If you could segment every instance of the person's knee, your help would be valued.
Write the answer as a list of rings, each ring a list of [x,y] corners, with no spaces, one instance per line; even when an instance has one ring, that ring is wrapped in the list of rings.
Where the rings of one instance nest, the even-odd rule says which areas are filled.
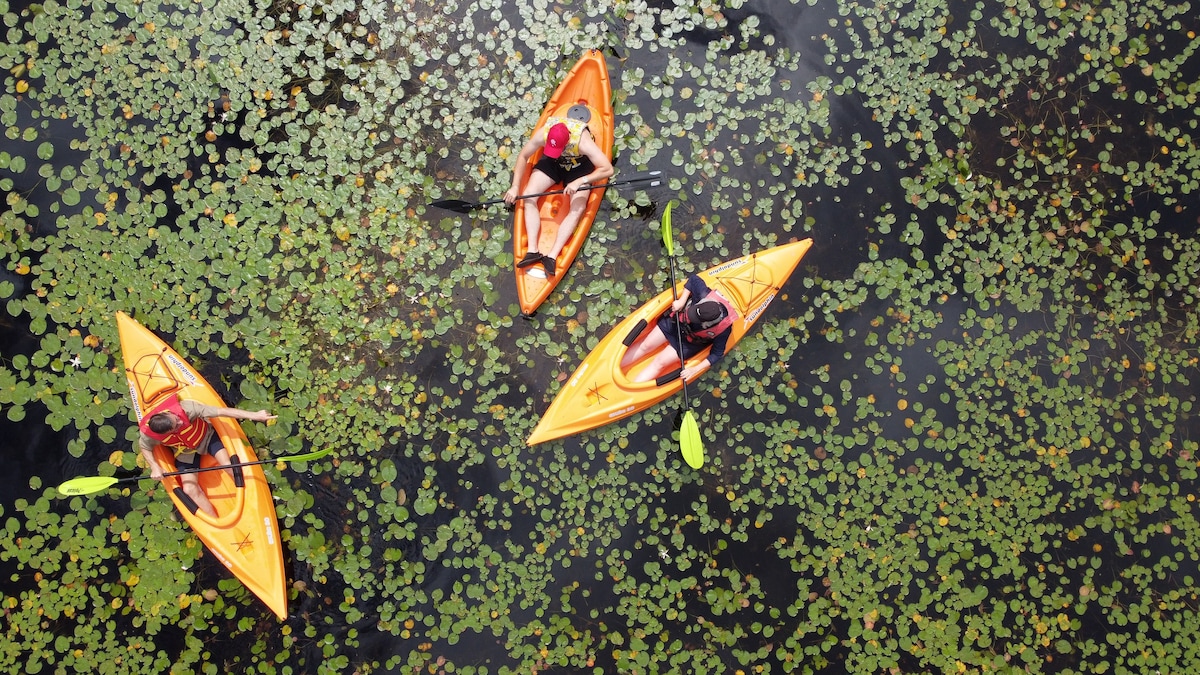
[[[206,498],[206,496],[203,490],[198,483],[186,482],[182,486],[184,493],[194,501],[199,501]]]

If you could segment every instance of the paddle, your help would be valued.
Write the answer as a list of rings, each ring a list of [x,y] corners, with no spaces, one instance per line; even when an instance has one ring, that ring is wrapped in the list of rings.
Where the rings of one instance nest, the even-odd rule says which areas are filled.
[[[662,179],[661,169],[632,174],[626,178],[601,184],[581,186],[580,190],[591,190],[638,183],[651,183],[646,187],[656,187]],[[471,202],[453,199],[430,202],[429,206],[445,209],[461,213],[468,213],[475,209],[504,202],[504,198],[480,202]],[[551,191],[517,196],[516,199],[520,200],[564,193],[563,189]]]
[[[143,475],[123,478],[96,476],[71,479],[59,485],[57,489],[61,495],[66,496],[86,495],[101,491],[120,482],[137,481],[150,478]],[[322,450],[301,454],[239,464],[235,466],[249,466],[282,462],[295,462],[316,459],[324,456],[331,452],[332,448],[327,448]],[[165,473],[162,476],[175,476],[231,468],[224,465],[219,465]]]
[[[682,370],[685,366],[683,357],[680,353],[681,380],[684,403],[684,412],[680,429],[681,451],[685,460],[692,468],[697,469],[703,465],[704,451],[697,424],[689,404],[686,381],[682,376]],[[676,288],[675,267],[673,248],[673,237],[671,227],[671,210],[673,202],[667,202],[661,221],[661,233],[670,263],[670,279],[673,297],[678,300],[678,293]],[[676,319],[677,338],[682,350],[683,341],[681,327]]]

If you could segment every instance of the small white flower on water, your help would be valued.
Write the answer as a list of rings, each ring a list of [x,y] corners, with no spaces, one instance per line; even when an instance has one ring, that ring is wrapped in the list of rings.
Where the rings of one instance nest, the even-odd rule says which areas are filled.
[[[666,548],[660,545],[659,550],[659,557],[665,562],[670,562],[671,559]]]
[[[72,366],[77,367],[81,366],[81,359],[79,355],[75,355],[69,362]]]
[[[388,393],[392,392],[392,386],[391,384],[388,384],[384,385],[383,390]]]

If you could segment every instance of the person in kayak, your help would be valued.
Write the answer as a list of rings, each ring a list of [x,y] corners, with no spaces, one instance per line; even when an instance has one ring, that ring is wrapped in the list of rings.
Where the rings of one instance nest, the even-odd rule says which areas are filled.
[[[556,274],[555,263],[556,257],[568,241],[585,210],[588,199],[588,191],[580,191],[580,187],[613,176],[614,170],[611,162],[595,141],[585,121],[572,116],[570,111],[566,117],[552,117],[525,143],[516,160],[511,187],[504,195],[504,201],[511,206],[522,192],[520,182],[527,172],[529,160],[541,149],[543,155],[534,166],[524,187],[524,194],[534,194],[548,191],[554,184],[561,184],[570,204],[568,214],[561,223],[554,244],[544,255],[539,251],[540,213],[537,199],[524,199],[524,220],[528,241],[528,249],[525,255],[517,264],[518,269],[540,262],[549,277]]]
[[[160,443],[174,452],[177,469],[186,470],[199,464],[199,453],[212,455],[222,466],[230,466],[230,456],[209,420],[215,417],[225,417],[263,422],[276,418],[264,410],[252,412],[234,408],[212,406],[173,395],[146,414],[139,424],[139,448],[151,471],[151,479],[162,480],[164,471],[154,457],[153,450]],[[186,473],[180,476],[183,491],[204,513],[216,518],[216,511],[200,486],[197,473]]]
[[[681,358],[688,359],[711,345],[706,361],[711,368],[724,356],[727,342],[738,314],[731,302],[717,291],[710,289],[700,277],[693,274],[687,279],[683,291],[657,323],[648,336],[634,347],[626,351],[621,363],[622,369],[627,369],[650,353],[658,351],[649,364],[633,377],[634,382],[649,381],[679,365]],[[700,372],[701,366],[683,367],[680,376],[686,383]],[[670,345],[670,349],[662,349],[664,344]]]

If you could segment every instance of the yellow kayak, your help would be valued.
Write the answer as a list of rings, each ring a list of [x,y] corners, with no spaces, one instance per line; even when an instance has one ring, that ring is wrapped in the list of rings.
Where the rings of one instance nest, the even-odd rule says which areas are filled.
[[[610,80],[603,55],[598,49],[588,51],[576,64],[555,91],[534,128],[534,134],[553,116],[568,117],[575,106],[585,106],[590,114],[588,126],[599,148],[612,160],[614,140],[614,118]],[[552,292],[580,251],[603,201],[604,189],[589,190],[587,205],[570,239],[556,258],[557,276],[547,277],[540,264],[515,270],[521,313],[530,317]],[[545,251],[551,248],[557,236],[559,226],[569,213],[569,197],[558,194],[540,198],[540,213],[539,250]],[[525,228],[524,209],[516,207],[514,218],[514,260],[522,259],[530,247]],[[541,155],[540,151],[530,159],[527,170],[530,174]],[[528,173],[522,180],[522,186],[528,181]]]
[[[600,341],[567,382],[544,414],[527,442],[532,445],[590,430],[642,411],[680,391],[682,383],[678,376],[662,384],[653,381],[635,382],[630,378],[654,357],[653,352],[625,370],[620,366],[623,355],[654,328],[657,320],[672,304],[673,294],[669,288],[631,314]],[[810,238],[752,254],[721,264],[698,274],[709,287],[718,291],[737,308],[739,319],[734,322],[726,349],[730,351],[762,315],[813,243]],[[688,366],[708,367],[706,349],[688,360]]]
[[[200,484],[218,514],[215,519],[189,508],[178,477],[165,477],[163,484],[182,516],[208,548],[242,583],[259,597],[282,620],[287,619],[287,593],[282,547],[271,490],[260,465],[238,467],[236,480],[225,470],[198,472]],[[142,325],[122,312],[117,312],[117,321],[122,354],[133,408],[139,422],[145,413],[173,394],[213,406],[226,406],[215,390],[169,346]],[[257,458],[237,421],[229,418],[216,418],[211,421],[234,464],[256,462]],[[174,453],[160,445],[155,450],[155,457],[166,472],[175,470]],[[200,456],[202,467],[217,464],[211,456],[204,454]]]

